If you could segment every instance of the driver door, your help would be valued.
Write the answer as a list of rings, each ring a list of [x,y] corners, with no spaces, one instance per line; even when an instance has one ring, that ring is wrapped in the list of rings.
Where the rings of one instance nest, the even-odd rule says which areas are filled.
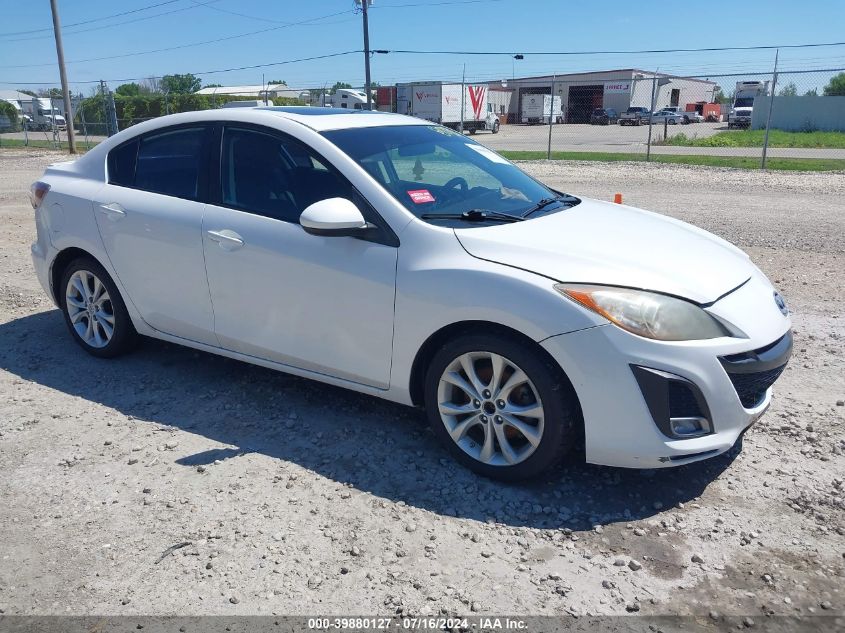
[[[209,287],[214,308],[215,331],[222,347],[241,353],[383,389],[388,387],[392,348],[397,247],[349,237],[323,237],[307,234],[297,221],[302,211],[315,201],[344,196],[357,204],[369,221],[373,212],[349,182],[301,143],[275,131],[247,126],[225,126],[222,132],[220,181],[215,204],[207,205],[203,220],[203,243]]]

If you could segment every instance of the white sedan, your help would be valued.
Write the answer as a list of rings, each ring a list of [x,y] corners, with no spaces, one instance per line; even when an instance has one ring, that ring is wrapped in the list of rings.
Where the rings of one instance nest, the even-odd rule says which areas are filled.
[[[125,353],[142,334],[426,409],[433,430],[460,462],[483,475],[511,480],[537,475],[565,459],[574,445],[583,444],[588,462],[627,467],[658,467],[689,463],[726,452],[771,403],[771,386],[785,367],[791,351],[790,319],[782,298],[742,251],[705,231],[653,213],[558,192],[535,180],[493,151],[443,127],[403,115],[318,108],[267,108],[220,109],[161,117],[118,133],[75,161],[52,165],[31,190],[38,236],[31,252],[40,283],[62,312],[72,338],[87,352],[103,358]]]
[[[664,110],[653,113],[651,118],[654,125],[666,123],[672,125],[688,123],[690,120],[681,113],[673,111],[666,111]]]

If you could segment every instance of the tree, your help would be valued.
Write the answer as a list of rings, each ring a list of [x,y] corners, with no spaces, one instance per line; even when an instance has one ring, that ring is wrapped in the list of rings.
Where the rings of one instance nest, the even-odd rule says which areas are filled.
[[[115,91],[116,95],[125,96],[137,96],[141,94],[141,86],[138,84],[133,82],[131,83],[123,84],[117,87]]]
[[[33,97],[37,97],[37,93],[31,90],[25,89],[20,89],[17,91],[28,95]]]
[[[728,103],[728,99],[723,90],[721,86],[717,85],[715,87],[712,99],[712,103]]]
[[[783,86],[779,93],[779,96],[787,96],[785,97],[797,96],[798,93],[796,84],[793,81]]]
[[[818,92],[816,88],[812,88],[805,92],[804,96],[818,96]]]
[[[265,85],[277,85],[282,84],[287,86],[286,81],[282,80],[277,80],[273,79],[275,80],[268,80]]]
[[[39,96],[45,98],[62,98],[63,94],[61,88],[51,88],[47,89],[43,89],[39,91]]]
[[[155,77],[149,77],[144,79],[141,84],[142,90],[148,93],[156,94],[161,92],[161,87],[160,83],[159,78]]]
[[[193,93],[200,89],[201,85],[201,79],[192,74],[182,74],[166,75],[160,79],[160,87],[162,91],[172,94],[186,94]]]
[[[831,78],[828,84],[824,89],[823,94],[826,96],[845,96],[845,72],[842,72]]]
[[[338,81],[328,90],[329,94],[333,94],[339,89],[349,89],[353,87],[351,84],[343,82]]]
[[[205,88],[212,88],[223,87],[222,84],[206,84],[202,87]]]

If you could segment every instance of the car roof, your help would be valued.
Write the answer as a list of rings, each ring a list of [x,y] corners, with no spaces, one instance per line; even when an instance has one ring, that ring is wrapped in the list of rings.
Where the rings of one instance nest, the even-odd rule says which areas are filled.
[[[154,118],[132,126],[105,140],[78,159],[64,166],[62,170],[97,179],[102,178],[105,167],[105,155],[115,147],[137,136],[171,126],[221,121],[226,122],[263,124],[271,128],[280,118],[292,121],[318,132],[342,129],[397,126],[434,125],[431,121],[387,112],[303,106],[253,106],[247,107],[232,107],[180,113]]]

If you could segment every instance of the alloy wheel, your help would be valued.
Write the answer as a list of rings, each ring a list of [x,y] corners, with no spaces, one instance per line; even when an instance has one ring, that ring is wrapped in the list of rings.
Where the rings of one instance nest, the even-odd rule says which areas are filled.
[[[495,466],[511,466],[522,462],[533,454],[542,441],[544,426],[544,409],[537,389],[522,369],[505,357],[494,352],[468,352],[454,359],[444,370],[438,384],[438,406],[440,417],[453,442],[467,454],[482,463]]]
[[[94,348],[104,348],[109,344],[114,334],[115,320],[114,309],[108,290],[101,280],[92,272],[85,270],[77,270],[70,277],[67,284],[65,297],[66,301],[66,310],[72,326],[82,341],[87,345]]]

